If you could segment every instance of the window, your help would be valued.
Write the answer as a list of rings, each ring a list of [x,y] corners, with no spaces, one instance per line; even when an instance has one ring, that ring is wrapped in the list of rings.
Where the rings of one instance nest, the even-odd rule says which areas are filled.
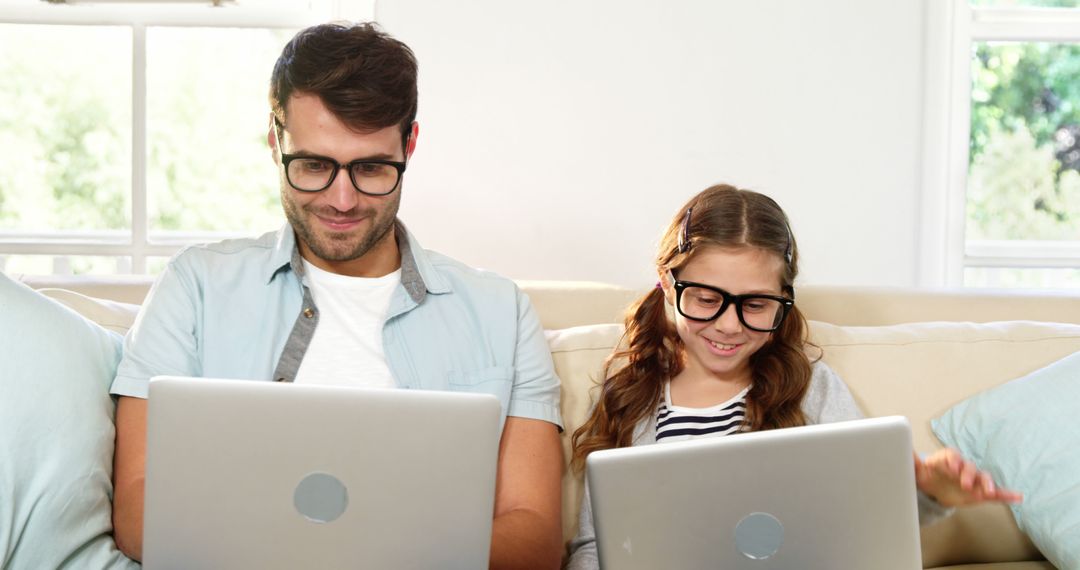
[[[300,27],[336,18],[371,19],[373,2],[336,0],[233,2],[78,2],[68,6],[32,0],[0,0],[0,123],[0,271],[37,274],[150,273],[160,270],[161,262],[185,244],[271,230],[284,222],[278,201],[278,185],[265,140],[268,123],[267,86],[273,63],[284,45]]]
[[[946,95],[927,97],[928,127],[924,157],[928,172],[924,187],[924,270],[923,285],[1080,288],[1080,80],[1080,0],[952,0],[930,5],[930,17],[944,19],[943,32],[928,51],[928,88]],[[945,117],[934,117],[936,104],[949,111]],[[951,55],[933,60],[935,53]]]

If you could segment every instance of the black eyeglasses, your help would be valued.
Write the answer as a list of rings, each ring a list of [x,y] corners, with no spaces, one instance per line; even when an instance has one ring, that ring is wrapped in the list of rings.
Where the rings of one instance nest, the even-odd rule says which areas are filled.
[[[687,281],[679,281],[671,272],[676,294],[676,308],[681,315],[693,321],[706,322],[714,320],[721,316],[729,306],[734,305],[739,321],[749,329],[760,332],[772,332],[779,328],[787,314],[794,305],[794,300],[786,297],[758,294],[734,295],[713,286]]]
[[[407,162],[378,159],[362,159],[354,160],[344,165],[332,158],[317,155],[284,153],[281,149],[281,142],[283,138],[283,125],[275,118],[278,135],[278,148],[288,183],[295,189],[302,192],[318,192],[329,188],[342,168],[346,169],[355,189],[364,194],[374,196],[384,196],[393,192],[399,185],[403,173],[407,167]],[[403,139],[403,148],[407,149],[408,136]]]

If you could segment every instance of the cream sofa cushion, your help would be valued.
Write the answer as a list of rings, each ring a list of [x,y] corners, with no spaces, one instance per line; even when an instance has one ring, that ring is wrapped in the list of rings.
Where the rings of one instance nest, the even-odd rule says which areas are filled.
[[[561,410],[564,428],[561,438],[565,462],[562,485],[563,542],[570,540],[577,532],[579,508],[583,491],[582,476],[572,471],[567,465],[571,456],[571,436],[587,419],[595,393],[595,389],[602,377],[603,364],[621,338],[623,331],[622,324],[598,324],[551,331],[546,333],[556,371],[561,381]]]
[[[132,325],[138,313],[139,305],[132,304],[89,296],[69,290],[57,288],[43,288],[38,290],[39,293],[63,304],[102,327],[121,335],[125,335],[127,331]]]
[[[930,420],[970,396],[1041,368],[1080,349],[1080,325],[1037,322],[1012,321],[983,324],[948,322],[913,323],[878,327],[843,327],[812,321],[810,341],[823,349],[823,358],[848,384],[865,414],[869,416],[904,415],[911,421],[915,446],[921,452],[929,452],[942,447],[930,430]]]

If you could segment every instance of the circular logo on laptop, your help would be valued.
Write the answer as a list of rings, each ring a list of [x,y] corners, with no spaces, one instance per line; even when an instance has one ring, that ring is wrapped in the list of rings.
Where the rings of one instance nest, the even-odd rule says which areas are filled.
[[[348,494],[345,485],[335,477],[326,473],[314,472],[304,477],[297,486],[294,492],[294,505],[297,511],[312,523],[329,523],[341,516],[347,508],[348,502]]]
[[[783,527],[779,520],[771,514],[759,512],[755,512],[748,515],[739,521],[735,529],[735,540],[737,549],[746,557],[755,560],[762,560],[773,556],[779,549],[783,541]]]

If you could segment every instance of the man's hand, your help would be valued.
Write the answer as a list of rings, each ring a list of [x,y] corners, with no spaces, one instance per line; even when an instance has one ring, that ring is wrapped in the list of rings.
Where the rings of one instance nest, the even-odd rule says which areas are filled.
[[[998,488],[989,473],[979,470],[973,462],[964,459],[956,449],[941,449],[923,460],[914,453],[916,482],[917,488],[946,507],[955,507],[985,502],[996,502],[1017,503],[1022,501],[1022,495],[1016,492]]]
[[[558,568],[562,558],[561,501],[562,451],[556,426],[546,421],[514,417],[508,417],[500,440],[490,563],[491,569],[530,568]]]

